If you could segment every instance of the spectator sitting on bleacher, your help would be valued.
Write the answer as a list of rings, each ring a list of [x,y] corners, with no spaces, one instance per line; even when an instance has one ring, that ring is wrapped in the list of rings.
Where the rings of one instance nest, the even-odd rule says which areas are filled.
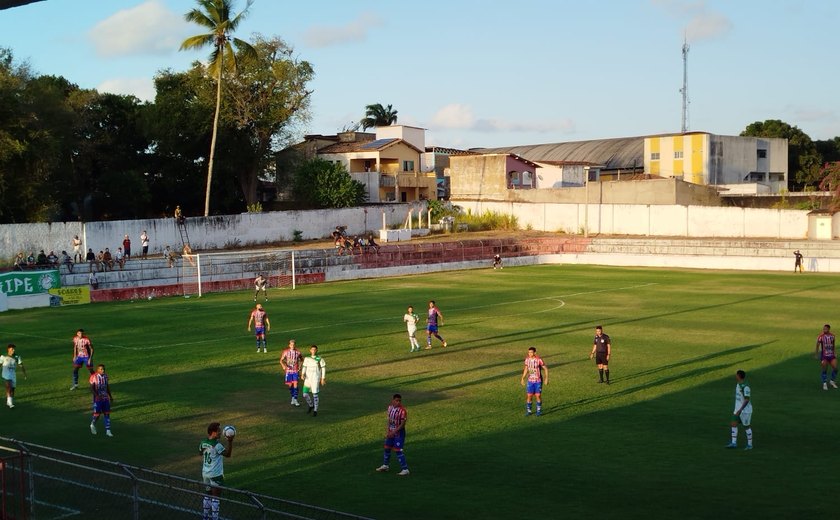
[[[64,250],[62,251],[61,264],[62,264],[66,266],[69,273],[73,273],[73,263],[68,253]]]
[[[44,251],[45,250],[40,250],[40,251],[37,257],[36,263],[38,268],[44,268],[48,267],[48,263],[47,256]]]
[[[92,249],[93,248],[89,248],[86,254],[85,259],[89,266],[89,272],[93,272],[96,268],[96,260],[97,262],[96,256]]]
[[[26,260],[24,257],[22,252],[19,252],[15,259],[13,263],[13,269],[17,271],[23,271],[26,267]]]
[[[96,255],[97,271],[101,271],[100,272],[105,270],[104,255],[104,251],[100,250],[98,254]]]
[[[55,255],[54,251],[51,251],[49,255],[47,255],[47,261],[49,265],[49,267],[54,268],[58,268],[58,263],[59,259],[58,259],[57,255]]]
[[[379,252],[379,245],[375,242],[373,234],[369,234],[366,246],[366,251],[371,248],[375,251],[374,252],[378,254]]]
[[[168,244],[165,249],[163,254],[168,263],[168,267],[172,268],[174,266],[176,258],[174,251],[173,252]]]
[[[27,256],[26,260],[26,264],[27,268],[32,269],[34,269],[36,265],[36,258],[33,251]]]
[[[103,270],[113,270],[113,257],[109,249],[106,246],[103,256],[102,262],[105,269]]]
[[[123,269],[125,263],[125,259],[123,254],[122,247],[118,247],[114,260],[121,270]]]

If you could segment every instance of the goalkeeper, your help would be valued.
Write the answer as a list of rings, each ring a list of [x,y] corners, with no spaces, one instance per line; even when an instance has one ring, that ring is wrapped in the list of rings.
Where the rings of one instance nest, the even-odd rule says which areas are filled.
[[[255,288],[254,301],[256,302],[260,291],[264,292],[263,293],[264,301],[268,302],[267,295],[268,279],[261,274],[258,274],[254,281]]]

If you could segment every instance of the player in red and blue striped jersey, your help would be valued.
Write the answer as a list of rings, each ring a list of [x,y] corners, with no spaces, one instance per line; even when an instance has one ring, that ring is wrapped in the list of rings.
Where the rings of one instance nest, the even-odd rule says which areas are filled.
[[[93,358],[94,350],[89,339],[85,334],[83,329],[78,329],[73,339],[73,353],[72,357],[74,370],[73,373],[73,383],[70,390],[76,390],[78,387],[78,374],[79,370],[83,365],[86,366],[90,374],[94,374],[92,359]]]
[[[98,420],[100,415],[104,415],[104,422],[107,436],[112,437],[110,416],[112,397],[109,382],[109,378],[105,371],[105,364],[99,364],[95,373],[91,375],[89,380],[90,386],[93,396],[93,411],[92,420],[90,424],[90,430],[92,434],[97,435],[97,430],[95,424]]]
[[[432,348],[432,342],[431,337],[434,335],[437,339],[441,341],[443,347],[447,347],[447,342],[438,334],[438,326],[443,324],[443,315],[436,306],[435,301],[429,301],[429,306],[427,318],[427,347],[424,348],[428,350]]]
[[[823,390],[827,390],[829,384],[834,388],[838,388],[836,381],[838,370],[834,334],[830,332],[830,324],[825,324],[823,328],[823,332],[818,336],[816,344],[816,357],[820,360],[822,383]],[[827,380],[827,366],[832,366],[831,379]]]
[[[521,378],[521,385],[526,387],[526,416],[532,415],[532,400],[535,396],[537,406],[536,413],[537,417],[541,415],[541,390],[543,384],[548,384],[548,369],[544,362],[536,353],[536,348],[532,346],[528,350],[527,356],[524,362],[524,367]]]
[[[270,331],[270,322],[264,309],[261,304],[257,304],[255,309],[251,312],[247,328],[250,333],[252,323],[254,323],[255,328],[256,344],[258,354],[262,345],[262,352],[267,354],[266,331]]]
[[[280,362],[285,374],[285,383],[289,388],[291,399],[291,404],[295,406],[300,406],[298,399],[298,389],[299,373],[302,362],[302,356],[300,351],[296,349],[295,340],[293,339],[289,341],[289,346],[281,353]]]
[[[378,472],[387,472],[390,468],[389,466],[391,451],[395,451],[401,470],[398,474],[400,476],[406,476],[410,474],[403,450],[405,439],[405,426],[407,419],[407,412],[402,403],[402,399],[400,394],[394,394],[387,411],[388,417],[384,447],[383,464],[375,470]]]

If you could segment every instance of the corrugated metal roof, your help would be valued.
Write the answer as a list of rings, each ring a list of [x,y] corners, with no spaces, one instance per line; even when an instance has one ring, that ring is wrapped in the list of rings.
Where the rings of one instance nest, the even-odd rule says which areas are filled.
[[[644,137],[627,137],[610,139],[557,143],[489,148],[478,148],[470,150],[480,153],[506,153],[515,154],[530,161],[539,162],[566,162],[602,165],[604,169],[637,168],[644,166]]]

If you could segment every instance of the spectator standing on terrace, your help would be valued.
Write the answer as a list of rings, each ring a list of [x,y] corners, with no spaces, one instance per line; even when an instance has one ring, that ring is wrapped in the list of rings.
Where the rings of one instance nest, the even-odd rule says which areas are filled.
[[[129,260],[131,256],[131,243],[128,233],[124,237],[122,244],[125,261]]]
[[[177,224],[182,225],[184,224],[185,220],[185,218],[179,205],[176,205],[176,207],[174,213],[174,217],[176,220]]]
[[[81,263],[84,259],[82,251],[82,242],[78,235],[75,235],[71,241],[71,244],[73,252],[73,261],[76,263]]]
[[[143,230],[140,236],[140,238],[142,249],[142,259],[146,259],[148,254],[149,244],[150,241],[146,230]]]
[[[95,272],[90,272],[89,277],[89,283],[92,289],[98,289],[98,286],[99,282]]]

